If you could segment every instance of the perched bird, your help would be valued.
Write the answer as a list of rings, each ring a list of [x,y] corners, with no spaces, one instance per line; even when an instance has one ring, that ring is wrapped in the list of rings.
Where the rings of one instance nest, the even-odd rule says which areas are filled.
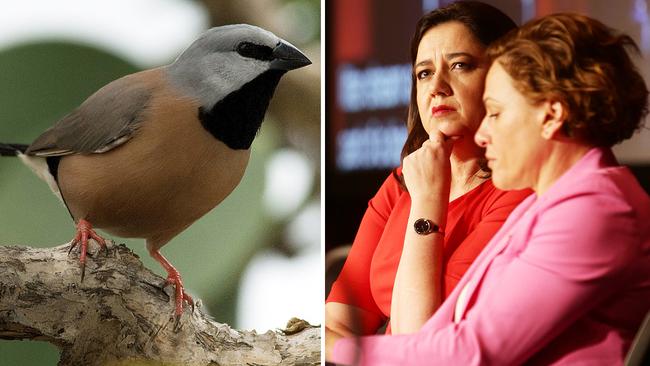
[[[175,286],[175,312],[177,317],[182,314],[184,301],[193,305],[193,300],[184,290],[180,274],[160,252],[161,247],[217,205],[234,190],[242,178],[249,159],[251,144],[259,129],[278,82],[287,71],[311,64],[310,60],[295,47],[266,30],[250,25],[228,25],[209,29],[195,41],[171,64],[125,76],[102,87],[77,108],[39,136],[31,145],[0,144],[0,155],[16,155],[42,178],[64,203],[76,223],[77,233],[70,247],[80,246],[80,261],[83,280],[88,242],[91,237],[105,249],[105,240],[94,232],[93,227],[100,228],[113,235],[132,238],[144,238],[150,255],[162,265],[168,274],[167,283]]]

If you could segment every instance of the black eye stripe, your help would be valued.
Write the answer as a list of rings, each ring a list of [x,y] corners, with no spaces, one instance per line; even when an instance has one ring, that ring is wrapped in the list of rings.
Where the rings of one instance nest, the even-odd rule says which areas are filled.
[[[268,61],[273,60],[273,51],[271,47],[259,45],[249,42],[243,42],[237,45],[236,51],[243,57],[251,58],[259,60]]]

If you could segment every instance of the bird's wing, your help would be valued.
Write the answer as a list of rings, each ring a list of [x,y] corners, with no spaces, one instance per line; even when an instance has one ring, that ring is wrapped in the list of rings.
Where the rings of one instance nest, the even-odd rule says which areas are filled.
[[[93,94],[80,106],[72,112],[64,117],[38,137],[29,147],[26,154],[45,157],[50,156],[60,156],[78,153],[85,154],[106,152],[124,143],[130,139],[142,120],[151,95],[151,88],[135,74],[117,80],[110,83]]]

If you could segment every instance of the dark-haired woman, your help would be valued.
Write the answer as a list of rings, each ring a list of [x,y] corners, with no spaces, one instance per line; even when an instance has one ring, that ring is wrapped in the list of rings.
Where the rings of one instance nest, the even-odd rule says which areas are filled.
[[[576,14],[556,14],[531,22],[489,48],[488,53],[493,62],[487,77],[484,99],[487,113],[476,135],[477,144],[484,147],[495,186],[504,189],[531,188],[536,192],[517,207],[436,313],[416,334],[397,336],[379,336],[340,340],[334,347],[332,360],[343,364],[390,365],[621,365],[637,329],[650,308],[650,199],[627,168],[618,165],[610,147],[632,135],[648,112],[648,88],[626,51],[627,46],[637,47],[628,36],[618,34],[598,21]]]
[[[362,221],[348,258],[326,302],[326,349],[330,350],[334,341],[343,336],[374,334],[389,321],[387,333],[397,334],[417,332],[450,293],[469,266],[512,211],[531,191],[505,192],[493,187],[483,156],[483,151],[474,141],[473,137],[485,113],[482,98],[485,75],[489,65],[484,53],[489,44],[516,26],[511,19],[492,6],[477,2],[458,2],[425,14],[418,23],[412,43],[413,79],[408,122],[409,135],[402,153],[402,167],[389,177],[371,201]]]

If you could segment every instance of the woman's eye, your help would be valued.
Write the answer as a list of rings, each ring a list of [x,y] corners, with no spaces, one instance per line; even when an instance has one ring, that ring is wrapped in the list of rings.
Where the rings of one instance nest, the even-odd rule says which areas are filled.
[[[417,72],[416,76],[418,80],[424,79],[425,78],[429,76],[430,74],[429,70],[423,70],[418,72]]]
[[[488,118],[492,119],[496,119],[498,117],[499,113],[488,113]]]
[[[461,62],[455,62],[454,64],[453,62],[451,69],[454,70],[469,70],[473,68],[473,65],[469,63]]]

